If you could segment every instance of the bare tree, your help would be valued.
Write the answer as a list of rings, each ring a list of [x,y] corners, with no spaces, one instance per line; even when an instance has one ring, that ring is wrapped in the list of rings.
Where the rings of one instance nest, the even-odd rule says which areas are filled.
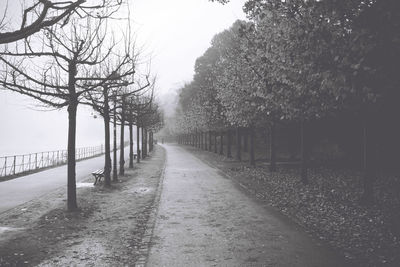
[[[152,149],[151,143],[153,130],[158,130],[160,125],[162,124],[163,118],[159,110],[159,108],[154,99],[154,88],[149,95],[144,95],[141,97],[137,97],[131,100],[129,108],[133,110],[132,114],[134,114],[132,117],[136,124],[137,130],[137,144],[138,142],[137,151],[137,161],[139,164],[140,158],[139,160],[140,154],[143,160],[147,155],[147,144],[149,144],[149,149]],[[140,130],[141,128],[142,142],[142,151],[139,150],[139,140]]]
[[[101,19],[94,20],[88,17],[84,21],[77,19],[73,19],[67,28],[56,25],[44,30],[45,34],[41,41],[41,46],[27,42],[23,52],[17,51],[0,53],[0,59],[6,66],[5,70],[1,72],[1,83],[4,87],[16,92],[29,96],[39,101],[46,106],[57,108],[67,107],[69,124],[68,135],[68,209],[73,210],[77,208],[76,195],[75,152],[77,107],[80,102],[89,91],[105,84],[110,80],[118,80],[133,74],[133,70],[115,75],[123,66],[131,64],[131,57],[125,54],[113,73],[104,77],[91,77],[91,69],[103,63],[112,53],[114,46],[112,42],[107,48],[105,40],[107,30],[105,20]]]
[[[103,18],[111,16],[119,7],[122,3],[122,0],[101,0],[93,1],[89,4],[86,4],[86,0],[56,1],[54,0],[35,0],[21,12],[21,23],[18,30],[7,22],[8,0],[4,6],[4,10],[3,14],[0,14],[0,44],[5,44],[15,42],[26,38],[44,29],[60,23],[63,25],[67,24],[73,14],[77,14],[81,17],[86,16],[90,16]]]
[[[112,168],[110,152],[111,154],[110,137],[110,124],[113,120],[114,126],[114,166],[116,166],[116,128],[117,122],[119,119],[122,129],[125,121],[126,107],[126,99],[148,88],[151,84],[146,75],[146,82],[143,86],[136,79],[124,80],[115,80],[113,79],[105,83],[100,87],[95,90],[90,90],[86,95],[87,101],[83,103],[91,106],[103,117],[105,132],[105,166],[104,170],[105,176],[105,185],[108,186],[111,184],[111,169],[114,169],[113,176],[113,180],[117,179],[116,167]],[[101,74],[104,76],[108,76],[119,64],[112,64],[109,60],[105,67],[105,71]],[[135,60],[131,66],[124,70],[123,73],[130,72],[135,72]],[[121,142],[121,151],[123,151],[123,141]],[[114,114],[114,118],[112,118],[112,114]],[[121,76],[121,72],[120,74],[116,76]],[[123,140],[123,135],[121,139]]]

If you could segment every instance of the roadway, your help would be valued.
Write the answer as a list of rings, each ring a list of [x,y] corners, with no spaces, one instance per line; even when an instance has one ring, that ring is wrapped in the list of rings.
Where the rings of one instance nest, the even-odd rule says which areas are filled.
[[[67,164],[59,167],[49,169],[36,173],[28,175],[2,182],[0,182],[0,214],[10,209],[32,200],[46,194],[50,193],[59,188],[67,186]],[[77,162],[76,167],[76,181],[81,182],[90,177],[92,172],[96,170],[104,167],[104,155]],[[126,166],[129,162],[128,160],[129,156],[129,146],[125,148],[125,158]]]

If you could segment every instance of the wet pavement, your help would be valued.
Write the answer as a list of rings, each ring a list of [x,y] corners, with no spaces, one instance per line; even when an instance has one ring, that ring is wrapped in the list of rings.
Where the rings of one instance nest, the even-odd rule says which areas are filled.
[[[6,181],[0,182],[0,214],[8,210],[39,197],[52,192],[61,187],[66,187],[67,183],[67,166],[63,164],[63,166],[52,168]],[[76,175],[77,187],[84,187],[84,184],[80,183],[90,177],[92,172],[103,167],[104,165],[104,155],[80,161],[76,163]],[[125,147],[125,154],[126,158],[129,154],[129,147]],[[126,165],[129,160],[126,159]]]
[[[344,260],[327,247],[319,244],[308,236],[303,229],[261,202],[247,195],[234,184],[231,180],[226,178],[216,170],[198,159],[183,148],[176,145],[164,145],[167,152],[167,159],[163,189],[160,200],[147,266],[308,266],[344,266]]]

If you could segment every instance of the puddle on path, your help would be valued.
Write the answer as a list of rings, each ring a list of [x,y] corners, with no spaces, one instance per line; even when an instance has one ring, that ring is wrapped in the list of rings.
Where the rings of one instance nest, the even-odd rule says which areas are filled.
[[[0,226],[0,235],[7,232],[16,231],[23,230],[23,228],[19,228],[5,227]]]
[[[77,183],[76,186],[76,188],[83,188],[94,187],[94,184],[92,183]]]
[[[130,193],[140,194],[144,194],[149,192],[153,189],[145,187],[140,187],[138,188],[133,188],[131,191],[130,189]]]

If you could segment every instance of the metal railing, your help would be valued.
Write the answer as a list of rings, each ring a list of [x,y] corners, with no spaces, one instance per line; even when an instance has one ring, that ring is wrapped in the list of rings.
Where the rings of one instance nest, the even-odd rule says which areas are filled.
[[[51,151],[28,154],[10,156],[6,156],[0,157],[0,177],[5,177],[19,175],[33,171],[37,171],[41,169],[62,165],[67,163],[67,157],[68,155],[67,150],[59,150],[57,151]],[[100,155],[104,153],[103,145],[99,146],[78,148],[76,150],[76,161]]]

